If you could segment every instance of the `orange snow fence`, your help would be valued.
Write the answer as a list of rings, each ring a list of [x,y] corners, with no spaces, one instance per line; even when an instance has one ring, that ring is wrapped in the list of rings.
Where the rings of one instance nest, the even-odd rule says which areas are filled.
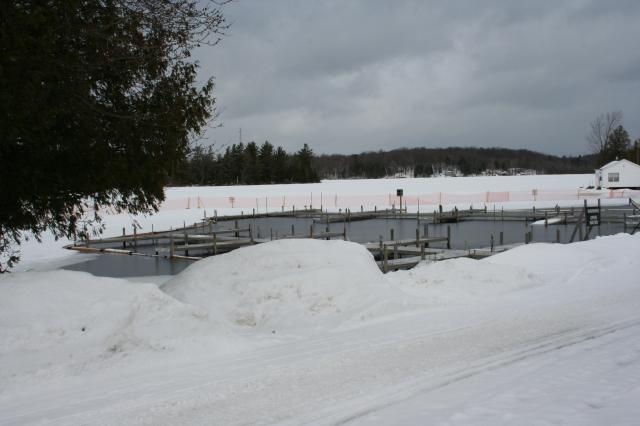
[[[359,195],[345,194],[324,194],[313,194],[273,195],[262,197],[234,196],[219,196],[215,197],[197,196],[167,199],[161,206],[161,210],[174,210],[196,208],[239,208],[249,212],[259,212],[279,210],[288,210],[321,209],[350,209],[351,211],[379,209],[400,208],[400,198],[395,193]],[[405,194],[402,200],[403,206],[420,207],[423,211],[431,210],[440,205],[477,206],[494,203],[549,201],[563,201],[589,199],[622,199],[640,196],[640,190],[624,190],[592,191],[576,189],[577,190],[538,190],[516,191],[489,191],[473,193],[448,193],[442,192],[419,194]]]

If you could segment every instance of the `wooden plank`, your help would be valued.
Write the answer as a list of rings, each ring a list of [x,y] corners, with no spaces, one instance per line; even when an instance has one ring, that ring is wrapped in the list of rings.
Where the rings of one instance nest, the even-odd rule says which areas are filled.
[[[183,251],[193,249],[206,249],[210,248],[225,249],[232,247],[238,248],[244,246],[252,245],[255,243],[248,239],[233,239],[235,240],[223,241],[218,241],[215,243],[203,243],[195,244],[179,245],[175,246],[174,250],[179,251]]]
[[[421,244],[427,244],[439,242],[446,242],[448,237],[424,237],[417,240],[415,238],[411,239],[396,240],[382,241],[382,244],[390,247],[411,246],[415,247],[416,243]],[[366,248],[370,250],[379,251],[380,242],[373,243],[362,243]]]

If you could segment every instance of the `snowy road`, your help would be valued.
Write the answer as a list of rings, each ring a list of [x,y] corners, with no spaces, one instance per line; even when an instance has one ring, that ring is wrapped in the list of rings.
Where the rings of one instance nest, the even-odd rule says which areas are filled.
[[[56,423],[61,424],[340,424],[345,423],[418,424],[439,422],[457,424],[484,422],[490,424],[526,419],[532,421],[544,419],[552,423],[585,417],[595,425],[599,417],[589,416],[589,411],[613,409],[613,404],[626,404],[640,412],[632,403],[640,391],[640,316],[629,317],[629,312],[640,312],[640,291],[612,291],[605,299],[589,291],[561,301],[551,287],[527,290],[528,309],[522,310],[523,293],[513,293],[488,306],[465,306],[394,316],[378,322],[308,338],[287,341],[230,359],[144,368],[115,377],[113,373],[56,380],[0,394],[0,424]],[[564,408],[540,413],[547,392],[552,398],[565,397]],[[606,382],[591,393],[587,384]]]

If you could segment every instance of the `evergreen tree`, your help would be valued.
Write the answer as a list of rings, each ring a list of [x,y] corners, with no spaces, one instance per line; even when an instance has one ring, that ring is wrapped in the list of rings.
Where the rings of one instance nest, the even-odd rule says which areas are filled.
[[[290,172],[289,163],[289,156],[283,148],[279,146],[276,150],[273,159],[273,179],[275,183],[287,183],[292,180]]]
[[[242,182],[246,184],[255,184],[260,183],[259,179],[258,160],[258,150],[257,146],[255,142],[251,142],[246,145],[243,154],[243,165]]]
[[[604,157],[603,159],[605,163],[619,159],[626,158],[630,149],[630,140],[629,135],[622,125],[618,125],[608,137],[605,147]]]
[[[307,183],[312,182],[317,182],[319,179],[312,165],[313,158],[314,154],[310,147],[305,143],[301,149],[295,154],[294,160],[293,179],[297,182]]]
[[[90,232],[99,221],[98,208],[110,206],[115,210],[134,213],[153,212],[164,198],[163,188],[187,153],[190,136],[200,133],[214,109],[213,80],[197,85],[197,65],[189,59],[193,49],[203,43],[216,44],[225,27],[224,18],[218,9],[206,7],[196,0],[150,1],[122,0],[67,0],[49,1],[11,0],[0,2],[0,152],[0,254],[21,241],[23,231],[30,231],[37,237],[47,229],[57,236],[69,237]],[[18,259],[13,253],[0,262],[0,269]],[[91,211],[93,220],[84,220],[86,211]]]
[[[237,184],[242,183],[243,172],[244,164],[244,146],[243,142],[238,144],[233,144],[231,148],[230,155],[230,160],[229,164],[230,168],[229,172],[230,174],[230,184]]]
[[[260,148],[258,158],[259,179],[261,183],[271,183],[274,179],[273,175],[274,149],[273,145],[267,141],[265,141]]]

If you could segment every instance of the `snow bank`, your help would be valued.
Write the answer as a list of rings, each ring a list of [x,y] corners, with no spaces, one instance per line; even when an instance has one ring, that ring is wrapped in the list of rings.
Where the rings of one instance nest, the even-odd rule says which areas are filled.
[[[124,280],[96,277],[86,273],[71,271],[54,271],[49,273],[37,272],[17,273],[0,277],[0,363],[3,367],[0,380],[10,373],[15,376],[38,371],[40,375],[50,368],[64,368],[71,372],[85,368],[88,363],[128,356],[136,352],[170,351],[184,345],[186,340],[192,343],[198,339],[215,336],[219,343],[226,336],[221,327],[210,320],[205,310],[179,302],[162,292],[153,284],[134,284]]]
[[[432,263],[423,263],[411,270],[387,274],[388,281],[410,295],[420,297],[429,306],[443,306],[461,303],[467,303],[486,298],[493,298],[497,295],[542,285],[543,281],[540,277],[519,265],[497,265],[482,261],[466,258],[459,258]]]
[[[371,254],[359,244],[341,241],[295,240],[278,240],[201,260],[162,286],[163,290],[178,299],[207,309],[212,317],[236,327],[250,327],[257,330],[272,331],[312,330],[335,326],[366,311],[371,315],[371,310],[390,301],[398,301],[399,294],[386,283]]]
[[[621,233],[616,235],[600,237],[593,240],[568,244],[561,244],[541,243],[524,245],[484,260],[486,262],[500,268],[520,265],[527,268],[530,272],[543,277],[546,282],[566,282],[582,276],[601,272],[610,273],[620,268],[625,268],[635,262],[635,257],[629,254],[637,253],[640,234],[632,235]]]
[[[594,240],[569,244],[538,243],[520,246],[483,260],[475,260],[467,258],[452,259],[435,263],[423,263],[411,270],[387,274],[386,278],[390,284],[413,296],[418,297],[428,306],[443,306],[461,303],[475,303],[479,300],[493,298],[498,295],[526,290],[535,287],[558,285],[574,282],[588,282],[596,291],[599,284],[609,281],[607,276],[634,268],[637,262],[630,253],[637,252],[640,235],[619,234],[614,236],[599,237]]]

